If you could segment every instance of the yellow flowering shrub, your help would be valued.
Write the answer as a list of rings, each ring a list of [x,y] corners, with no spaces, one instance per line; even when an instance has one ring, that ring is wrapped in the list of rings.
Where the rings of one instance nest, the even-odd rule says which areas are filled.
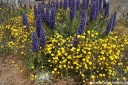
[[[75,76],[79,75],[80,78],[81,76],[81,80],[85,82],[86,81],[92,81],[107,80],[112,81],[110,80],[115,80],[118,78],[126,77],[128,71],[127,68],[127,62],[128,58],[124,56],[123,56],[122,52],[126,49],[128,49],[128,37],[124,35],[120,38],[117,34],[119,33],[117,31],[113,32],[110,33],[110,35],[103,38],[98,38],[97,40],[98,34],[96,31],[92,30],[88,30],[87,33],[82,34],[84,35],[79,35],[77,36],[78,40],[78,44],[79,43],[77,47],[73,47],[72,43],[73,37],[69,36],[71,37],[65,39],[60,35],[57,33],[55,34],[53,38],[48,38],[48,39],[45,50],[41,50],[41,52],[44,52],[47,58],[47,60],[45,60],[44,67],[46,62],[47,63],[49,64],[48,68],[50,68],[52,74],[57,74],[62,75],[68,73],[69,73],[70,76],[74,75]],[[120,74],[120,72],[122,73],[124,74]],[[122,61],[127,60],[124,62]],[[119,79],[122,80],[124,79]]]

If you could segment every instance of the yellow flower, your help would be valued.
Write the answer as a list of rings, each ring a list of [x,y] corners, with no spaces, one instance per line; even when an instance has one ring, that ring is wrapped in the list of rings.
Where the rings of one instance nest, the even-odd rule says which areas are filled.
[[[93,79],[96,77],[93,75],[90,77]]]
[[[84,39],[85,37],[86,36],[82,36],[80,37]]]
[[[40,67],[43,68],[44,68],[44,66]]]
[[[77,38],[81,38],[81,35],[77,35]]]
[[[104,51],[99,52],[102,54],[104,54]]]
[[[66,58],[68,59],[72,59],[72,57],[70,55]]]
[[[107,44],[102,44],[105,49],[107,46]]]
[[[114,60],[114,57],[113,56],[109,56],[110,61],[111,60]]]
[[[52,52],[51,56],[55,56]]]
[[[54,71],[57,71],[57,68],[54,68]]]
[[[92,62],[89,62],[89,65],[92,65]]]
[[[64,68],[66,68],[66,65],[63,65]]]
[[[100,74],[98,74],[102,77],[104,75]]]
[[[89,30],[87,32],[90,36],[90,30]]]
[[[94,34],[91,34],[91,37],[94,37]]]
[[[77,49],[77,52],[81,51],[79,50],[81,49]]]
[[[34,66],[30,67],[33,69],[34,69]]]
[[[45,75],[48,76],[48,74]]]
[[[82,73],[82,77],[85,77],[84,73],[83,75]]]
[[[53,74],[56,72],[52,71],[52,75]]]
[[[57,54],[58,52],[58,56],[61,56],[61,53],[58,49]]]

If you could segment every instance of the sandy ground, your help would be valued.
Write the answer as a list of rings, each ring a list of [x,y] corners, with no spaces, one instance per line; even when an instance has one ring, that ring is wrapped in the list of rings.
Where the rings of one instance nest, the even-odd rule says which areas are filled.
[[[12,62],[17,60],[14,55],[10,55],[12,56],[2,57],[0,57],[0,85],[33,85],[27,77],[26,79],[26,75],[23,71],[22,73],[22,70],[23,69],[20,64],[12,64]],[[110,9],[110,13],[113,13],[114,10],[118,11],[118,18],[121,17],[126,16],[128,12],[128,0],[110,0],[111,6],[110,4],[111,11]],[[29,4],[35,4],[33,3],[26,3]],[[37,1],[36,4],[38,3]]]
[[[31,81],[26,77],[26,75],[22,69],[22,67],[20,66],[22,66],[18,60],[18,62],[15,60],[17,60],[15,55],[11,55],[11,56],[4,57],[0,57],[0,85],[33,85],[29,82]],[[13,61],[17,62],[17,63],[12,64]]]

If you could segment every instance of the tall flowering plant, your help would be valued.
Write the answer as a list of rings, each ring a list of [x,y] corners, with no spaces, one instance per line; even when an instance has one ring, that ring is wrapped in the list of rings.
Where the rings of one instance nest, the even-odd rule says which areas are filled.
[[[46,35],[44,29],[45,28],[41,28],[40,31],[40,47],[45,47],[46,41]]]
[[[75,0],[71,0],[70,9],[70,20],[72,21],[74,19],[76,11],[76,4]]]
[[[90,14],[90,20],[92,23],[95,19],[97,15],[97,7],[96,9],[97,5],[96,7],[96,1],[92,2]]]
[[[29,23],[26,15],[23,11],[22,16],[22,21],[23,25],[25,25],[28,29],[29,27]]]
[[[32,48],[33,52],[38,52],[39,48],[38,43],[38,37],[36,32],[33,32],[32,35]]]
[[[40,29],[42,28],[41,24],[41,20],[40,15],[37,15],[36,22],[35,21],[36,27],[36,32],[39,39],[40,37]]]
[[[68,0],[64,0],[63,8],[66,10],[69,6],[69,4]]]
[[[86,26],[86,11],[84,10],[82,10],[81,16],[80,25],[78,29],[77,34],[80,35],[84,33]]]
[[[80,0],[77,0],[76,3],[76,9],[79,10],[80,8]]]
[[[49,24],[52,30],[53,29],[55,28],[56,18],[56,11],[55,7],[52,7],[51,11],[50,20],[50,24]]]
[[[109,15],[110,3],[108,1],[104,10],[104,18],[108,17]]]

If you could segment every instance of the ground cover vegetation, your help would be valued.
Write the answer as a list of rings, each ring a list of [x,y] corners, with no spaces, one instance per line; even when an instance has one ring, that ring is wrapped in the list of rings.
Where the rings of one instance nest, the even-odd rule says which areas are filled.
[[[65,0],[58,2],[58,0],[47,1],[49,2],[46,2],[43,1],[36,6],[35,4],[33,8],[30,4],[28,7],[25,3],[23,6],[20,2],[20,8],[17,9],[12,6],[11,7],[1,2],[0,9],[0,56],[3,57],[10,54],[16,53],[19,58],[25,63],[27,68],[32,74],[31,81],[38,77],[36,74],[41,71],[50,72],[45,76],[50,76],[50,79],[54,81],[57,77],[66,76],[70,76],[73,81],[77,82],[81,82],[81,84],[88,82],[97,82],[102,83],[105,81],[127,81],[128,77],[128,54],[127,56],[128,48],[128,36],[126,32],[128,28],[127,24],[125,22],[124,26],[119,26],[120,20],[116,21],[116,12],[110,15],[109,12],[110,5],[109,1],[103,9],[103,5],[102,7],[103,0],[92,0],[90,3],[90,0],[83,0],[80,4],[80,0]]]

